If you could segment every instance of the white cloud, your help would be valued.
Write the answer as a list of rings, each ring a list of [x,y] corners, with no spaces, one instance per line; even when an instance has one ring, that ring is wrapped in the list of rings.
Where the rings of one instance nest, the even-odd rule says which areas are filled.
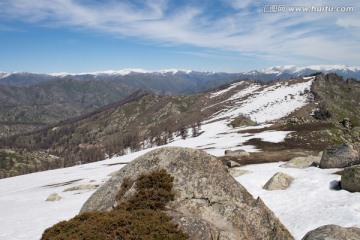
[[[126,37],[130,36],[153,41],[158,44],[187,44],[195,46],[236,52],[248,56],[259,56],[270,59],[287,59],[295,64],[297,58],[314,58],[327,60],[336,58],[340,63],[351,64],[357,62],[360,51],[360,34],[353,33],[347,28],[352,27],[359,27],[360,23],[356,14],[348,14],[345,19],[345,13],[280,13],[272,14],[260,13],[260,5],[267,3],[263,1],[257,2],[259,9],[243,11],[247,6],[254,3],[249,1],[224,1],[236,11],[223,16],[208,15],[206,8],[201,6],[184,5],[170,8],[168,1],[144,1],[140,3],[110,0],[106,4],[102,2],[66,0],[39,0],[35,1],[19,0],[2,0],[0,4],[0,14],[3,18],[19,20],[50,27],[69,27],[106,33],[121,37]],[[293,0],[290,4],[299,5],[310,4],[310,1]],[[360,6],[356,1],[350,1],[354,5]],[[319,0],[318,4],[327,2]]]
[[[339,26],[347,28],[351,27],[355,27],[360,28],[360,19],[346,18],[341,18],[336,21],[336,22]]]

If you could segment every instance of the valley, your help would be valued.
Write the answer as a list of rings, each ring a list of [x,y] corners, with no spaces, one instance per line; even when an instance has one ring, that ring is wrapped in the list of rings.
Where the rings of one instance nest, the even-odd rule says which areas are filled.
[[[77,214],[84,202],[118,170],[122,168],[136,158],[155,149],[172,146],[199,149],[217,157],[226,165],[230,164],[229,173],[257,199],[258,195],[287,228],[296,239],[301,239],[308,231],[325,224],[335,224],[343,226],[358,226],[359,218],[357,203],[360,199],[358,193],[352,194],[344,190],[336,191],[331,186],[340,180],[340,175],[334,174],[341,169],[321,169],[314,166],[303,169],[279,167],[285,162],[298,157],[309,157],[320,158],[323,150],[334,144],[360,141],[359,116],[353,109],[357,109],[360,84],[356,81],[350,80],[344,81],[340,76],[333,74],[316,74],[311,76],[266,83],[255,82],[249,80],[235,82],[207,92],[183,96],[158,95],[148,91],[137,91],[123,100],[110,104],[91,112],[36,131],[4,138],[1,143],[2,164],[1,177],[10,177],[0,181],[0,209],[4,217],[0,219],[0,225],[7,226],[0,235],[0,239],[38,239],[46,228],[62,220],[68,219]],[[289,174],[295,178],[294,183],[288,189],[281,191],[268,191],[261,188],[273,174],[280,171]],[[49,202],[44,200],[53,192],[60,196],[59,202]],[[245,152],[247,156],[237,157],[225,154],[227,150]],[[343,118],[349,118],[351,128],[343,126]],[[20,174],[27,175],[13,177]]]

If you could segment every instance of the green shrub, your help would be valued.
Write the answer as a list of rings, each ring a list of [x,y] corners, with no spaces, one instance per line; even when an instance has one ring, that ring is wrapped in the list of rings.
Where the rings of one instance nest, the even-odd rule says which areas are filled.
[[[172,190],[173,186],[173,182],[174,178],[163,169],[161,170],[155,171],[149,174],[144,174],[140,175],[136,181],[136,193],[126,202],[122,202],[121,198],[125,192],[120,191],[117,198],[120,202],[119,209],[132,210],[141,209],[164,210],[166,205],[169,201],[173,201],[175,196]],[[129,188],[132,185],[128,179],[125,179],[122,188],[123,189]]]
[[[188,236],[180,230],[176,224],[171,222],[172,218],[160,210],[165,209],[165,205],[170,201],[174,200],[173,185],[173,177],[164,170],[158,170],[150,173],[141,175],[133,182],[129,178],[124,179],[122,187],[117,196],[117,200],[120,202],[119,207],[109,212],[89,212],[79,215],[68,221],[63,221],[46,230],[43,234],[41,240],[111,240],[168,240],[172,239],[183,240],[188,239]],[[126,191],[133,186],[134,183],[137,191],[126,203],[122,198]]]
[[[184,240],[189,238],[179,230],[176,224],[170,222],[171,218],[164,213],[152,210],[143,209],[133,211],[117,210],[109,212],[90,212],[79,215],[68,221],[61,222],[46,230],[41,239],[46,240],[98,240],[120,239],[127,240],[146,240],[161,239],[166,240],[175,239]]]

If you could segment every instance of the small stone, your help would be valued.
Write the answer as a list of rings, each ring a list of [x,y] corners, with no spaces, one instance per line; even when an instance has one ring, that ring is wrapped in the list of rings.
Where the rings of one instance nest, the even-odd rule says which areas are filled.
[[[64,190],[64,192],[71,191],[84,190],[88,190],[95,189],[99,187],[99,185],[88,184],[86,185],[80,185],[68,188]]]
[[[230,168],[239,167],[242,165],[238,164],[240,163],[230,160],[226,162],[226,166]]]
[[[57,193],[53,193],[49,195],[49,196],[46,200],[46,201],[55,202],[56,201],[60,201],[61,199],[61,198]]]
[[[268,190],[283,190],[289,187],[292,182],[294,179],[293,177],[284,173],[278,172],[264,185],[263,189]]]
[[[234,168],[230,169],[227,170],[229,174],[233,176],[233,177],[237,177],[245,174],[252,173],[251,171],[243,169],[239,169]]]

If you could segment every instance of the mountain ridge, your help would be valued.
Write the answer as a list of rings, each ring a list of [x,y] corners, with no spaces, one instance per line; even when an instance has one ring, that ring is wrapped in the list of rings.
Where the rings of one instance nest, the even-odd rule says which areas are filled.
[[[279,78],[288,79],[292,77],[296,77],[308,75],[318,72],[329,73],[336,73],[346,78],[352,77],[355,78],[360,78],[360,67],[343,65],[313,65],[300,67],[295,65],[287,65],[283,66],[275,66],[266,68],[240,72],[205,71],[201,71],[182,69],[166,69],[160,70],[132,69],[110,70],[90,72],[71,73],[69,72],[47,73],[15,72],[0,72],[0,84],[7,85],[17,85],[10,80],[14,80],[15,76],[19,77],[23,76],[29,78],[39,77],[38,81],[30,81],[27,83],[19,82],[20,85],[30,85],[38,83],[38,82],[51,80],[68,77],[73,77],[78,80],[84,79],[110,78],[115,77],[125,77],[131,75],[156,75],[160,76],[179,75],[188,75],[195,74],[225,76],[232,76],[240,78],[249,78],[255,80],[263,80],[267,81],[271,80],[275,80]],[[256,79],[257,76],[260,79]]]
[[[344,106],[353,107],[352,95],[358,95],[360,87],[359,81],[343,81],[340,76],[319,74],[312,77],[303,77],[288,81],[284,80],[266,84],[252,81],[239,81],[208,92],[189,96],[180,96],[158,95],[144,91],[137,91],[126,100],[111,104],[87,114],[52,125],[32,133],[22,134],[4,139],[0,143],[3,149],[11,148],[13,152],[25,148],[25,152],[38,151],[40,155],[46,153],[60,157],[56,161],[48,164],[46,160],[37,167],[41,170],[74,165],[78,160],[84,163],[101,160],[108,156],[120,155],[148,147],[166,144],[174,139],[185,138],[191,135],[197,136],[202,133],[198,126],[200,122],[210,125],[225,121],[226,126],[238,127],[244,124],[260,124],[273,123],[261,131],[283,131],[292,135],[285,143],[278,143],[274,145],[266,140],[256,139],[256,131],[243,141],[242,146],[254,145],[261,149],[270,149],[279,148],[289,152],[295,145],[297,150],[287,154],[293,156],[299,151],[320,151],[331,143],[337,143],[358,138],[360,119],[357,114],[347,110]],[[340,123],[344,117],[349,117],[354,126],[354,131],[345,130]],[[323,118],[321,114],[310,115],[318,109],[327,109],[332,112],[332,116]],[[23,163],[17,166],[22,171],[36,171]],[[332,94],[328,94],[325,84],[329,80],[333,86],[330,90]],[[19,174],[4,171],[3,177]],[[310,146],[304,139],[314,139]],[[343,105],[338,104],[338,98],[344,99]],[[203,147],[211,150],[211,142]],[[15,153],[5,153],[6,156],[14,156]],[[16,156],[20,159],[25,159],[20,154]],[[278,162],[281,156],[275,155]],[[255,153],[254,159],[260,159]]]

